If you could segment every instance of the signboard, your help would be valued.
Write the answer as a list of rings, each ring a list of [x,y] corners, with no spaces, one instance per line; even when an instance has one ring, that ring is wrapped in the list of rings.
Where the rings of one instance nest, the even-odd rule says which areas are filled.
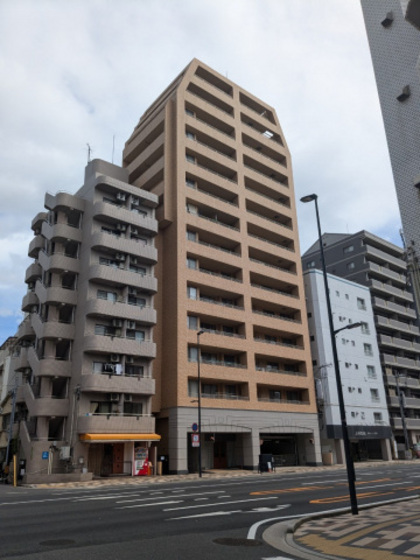
[[[194,434],[196,433],[192,434],[191,433],[192,447],[200,447],[200,439],[199,434]]]
[[[42,459],[44,460],[48,460],[49,458],[49,452],[47,451],[43,451],[42,454]]]
[[[198,430],[198,425],[197,423],[193,423],[192,426],[192,430],[193,432],[197,432]]]

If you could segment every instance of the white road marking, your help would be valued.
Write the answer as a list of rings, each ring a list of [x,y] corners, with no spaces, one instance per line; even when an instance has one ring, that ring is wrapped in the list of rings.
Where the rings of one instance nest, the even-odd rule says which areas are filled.
[[[143,504],[138,504],[126,506],[125,506],[114,508],[119,510],[124,509],[136,508],[147,507],[157,506],[164,505],[173,504],[182,502],[182,500],[180,501],[172,500],[174,501],[159,502]]]
[[[170,518],[167,520],[178,520],[189,519],[200,518],[209,517],[224,516],[231,515],[236,513],[240,513],[243,511],[241,510],[234,510],[230,511],[224,511],[210,512],[201,514],[197,514],[186,516],[182,516],[174,518]]]
[[[162,511],[174,511],[181,510],[198,508],[205,507],[210,507],[214,506],[218,507],[220,505],[215,503],[216,504],[208,504],[189,506],[184,506],[176,508],[167,508]],[[253,499],[239,500],[229,502],[225,502],[224,504],[228,504],[247,503],[257,501],[266,500],[277,499],[276,495],[273,497],[257,498]]]

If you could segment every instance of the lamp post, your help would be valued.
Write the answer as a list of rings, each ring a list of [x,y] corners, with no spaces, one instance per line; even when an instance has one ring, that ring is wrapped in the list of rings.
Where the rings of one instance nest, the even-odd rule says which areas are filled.
[[[198,455],[198,463],[199,477],[202,478],[202,458],[201,423],[201,388],[200,365],[200,358],[201,360],[200,351],[200,337],[205,331],[201,330],[197,332],[197,367],[198,389],[198,434],[199,438]]]
[[[336,380],[343,439],[346,463],[351,509],[353,515],[358,515],[358,507],[355,486],[355,474],[353,461],[350,451],[350,447],[342,387],[336,341],[335,335],[343,329],[334,330],[333,320],[326,267],[323,248],[321,228],[317,201],[318,197],[315,193],[302,197],[300,200],[305,203],[314,201],[315,205],[322,269],[324,282],[328,316],[334,365]],[[361,325],[353,323],[344,328],[354,328]]]

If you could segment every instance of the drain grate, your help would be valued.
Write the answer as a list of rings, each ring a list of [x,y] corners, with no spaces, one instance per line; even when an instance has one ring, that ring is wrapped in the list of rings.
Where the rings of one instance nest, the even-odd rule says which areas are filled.
[[[56,539],[52,540],[49,540],[40,542],[39,544],[43,546],[62,546],[71,545],[75,544],[75,541],[70,539]]]
[[[253,547],[262,545],[261,541],[253,539],[239,538],[216,538],[213,542],[217,544],[228,546],[238,546]]]

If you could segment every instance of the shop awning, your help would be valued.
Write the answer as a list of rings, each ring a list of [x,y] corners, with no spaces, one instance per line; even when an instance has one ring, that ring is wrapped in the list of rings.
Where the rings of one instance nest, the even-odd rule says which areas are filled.
[[[122,442],[147,441],[160,441],[161,437],[160,435],[152,433],[146,434],[148,433],[107,433],[95,434],[88,433],[84,434],[80,434],[80,441],[85,442],[95,443],[114,442]]]

